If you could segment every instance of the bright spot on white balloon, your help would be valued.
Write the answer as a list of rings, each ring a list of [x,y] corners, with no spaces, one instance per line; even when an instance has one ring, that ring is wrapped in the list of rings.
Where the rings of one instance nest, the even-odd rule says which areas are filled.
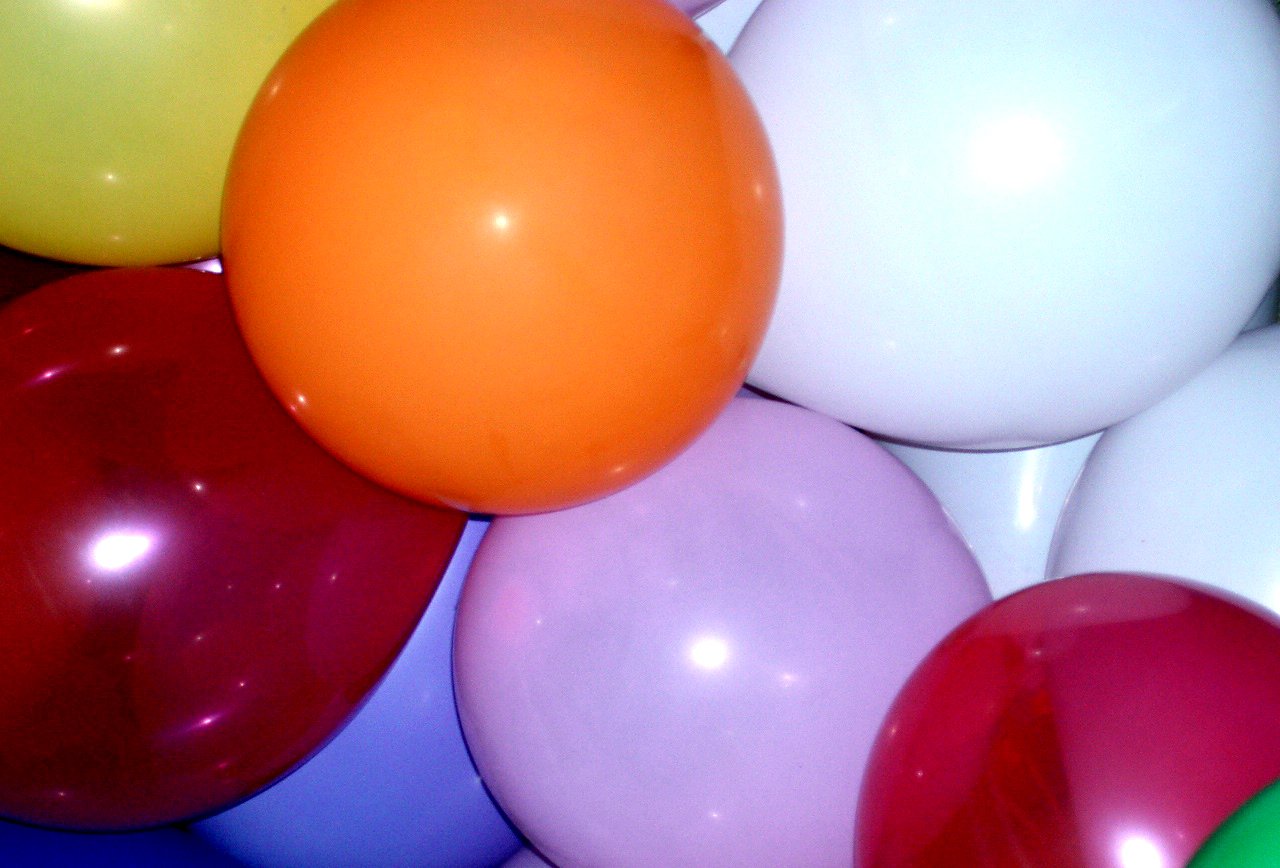
[[[1033,450],[1027,454],[1025,464],[1017,487],[1017,502],[1015,522],[1018,529],[1025,532],[1030,530],[1034,527],[1039,516],[1037,497],[1040,491],[1040,465],[1043,460],[1043,453]]]
[[[149,552],[153,545],[153,539],[145,534],[133,532],[113,532],[104,535],[96,541],[90,553],[90,557],[95,566],[107,572],[120,572],[135,564]]]
[[[694,641],[689,650],[689,658],[697,667],[708,670],[720,670],[728,660],[729,652],[728,645],[721,639],[715,637],[707,636]]]
[[[1140,835],[1131,835],[1122,840],[1118,853],[1119,861],[1121,868],[1167,868],[1163,855],[1157,845],[1148,838]]]
[[[1067,151],[1065,142],[1054,125],[1042,117],[1032,114],[1014,114],[986,124],[978,129],[971,140],[970,165],[973,175],[983,186],[1010,193],[1026,192],[1044,184],[1060,173],[1066,162]]]

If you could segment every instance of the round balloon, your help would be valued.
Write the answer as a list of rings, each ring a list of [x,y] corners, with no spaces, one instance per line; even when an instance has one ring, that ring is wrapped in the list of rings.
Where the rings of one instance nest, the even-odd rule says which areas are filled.
[[[1276,549],[1276,528],[1280,526],[1280,464],[1275,455],[1280,439],[1280,324],[1244,334],[1204,372],[1154,407],[1108,430],[1100,439],[1064,507],[1047,571],[1052,577],[1093,570],[1124,570],[1175,574],[1230,590],[1280,612],[1280,563]]]
[[[896,440],[949,448],[1002,449],[1044,445],[1094,433],[1153,404],[1210,362],[1242,328],[1280,267],[1280,24],[1272,4],[1262,0],[1018,3],[1001,0],[764,0],[730,54],[760,110],[778,158],[788,244],[778,308],[749,381],[775,394]]]
[[[723,0],[670,0],[675,6],[691,16],[699,15],[707,11],[723,2]]]
[[[255,92],[288,43],[332,0],[185,0],[181,3],[151,0],[33,0],[0,4],[0,243],[55,259],[102,265],[149,265],[207,258],[218,250],[220,202],[231,148]]]
[[[68,264],[31,256],[6,248],[0,247],[0,304],[47,283],[78,273],[84,268]]]
[[[471,521],[426,613],[405,648],[367,703],[335,739],[286,779],[248,801],[193,826],[195,832],[221,850],[250,865],[297,868],[407,866],[447,868],[494,865],[517,849],[519,840],[494,805],[472,763],[463,740],[453,696],[451,646],[455,610],[462,580],[488,522]]]
[[[405,500],[354,475],[311,442],[266,391],[240,341],[221,277],[184,269],[121,269],[84,274],[43,287],[0,310],[0,588],[6,601],[0,615],[0,815],[42,825],[100,830],[142,827],[192,817],[240,800],[285,774],[331,737],[389,666],[426,607],[462,529],[463,516]]]
[[[1188,868],[1273,868],[1277,863],[1277,843],[1280,839],[1280,782],[1272,784],[1251,799],[1216,831],[1190,862]]]
[[[650,473],[687,444],[733,396],[755,354],[775,298],[781,220],[772,157],[754,111],[724,58],[687,17],[660,0],[600,4],[565,0],[457,0],[435,3],[341,0],[296,42],[272,74],[245,123],[228,179],[223,260],[246,339],[268,381],[303,426],[345,461],[388,486],[427,500],[479,512],[528,512],[561,507],[605,494]]]
[[[1210,833],[1243,801],[1280,774],[1280,619],[1240,598],[1161,578],[1124,574],[1095,574],[1036,585],[984,609],[945,639],[914,672],[886,717],[864,777],[858,813],[856,863],[861,866],[924,866],[1029,865],[1116,868],[1183,865]]]
[[[454,655],[458,707],[468,743],[485,782],[518,828],[555,865],[848,866],[857,782],[881,718],[910,670],[944,634],[990,599],[976,563],[931,494],[896,460],[859,433],[812,412],[770,401],[737,399],[705,434],[666,468],[620,493],[583,506],[546,515],[498,518],[478,551],[459,603]]]
[[[995,452],[964,452],[916,447],[887,442],[883,445],[924,481],[956,523],[981,566],[994,597],[999,598],[1043,580],[1054,533],[1064,503],[1099,436],[1093,435],[1064,443],[1023,450]]]
[[[213,849],[190,833],[179,828],[164,828],[146,832],[99,834],[55,831],[0,821],[0,848],[7,868],[47,868],[60,865],[82,868],[151,868],[155,866],[182,866],[186,868],[244,868],[239,863]]]

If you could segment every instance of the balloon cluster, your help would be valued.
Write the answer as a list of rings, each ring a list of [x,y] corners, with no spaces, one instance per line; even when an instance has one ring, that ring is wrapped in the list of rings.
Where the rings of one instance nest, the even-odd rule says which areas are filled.
[[[1135,4],[914,0],[199,0],[183,4],[49,0],[0,7],[0,820],[6,864],[742,866],[1096,866],[1138,868],[1263,864],[1280,829],[1280,486],[1280,336],[1273,285],[1280,271],[1280,19],[1267,0]]]

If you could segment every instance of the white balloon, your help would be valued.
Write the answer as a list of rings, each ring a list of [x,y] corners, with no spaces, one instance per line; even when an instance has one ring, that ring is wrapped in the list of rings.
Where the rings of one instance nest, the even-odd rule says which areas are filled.
[[[998,452],[973,452],[933,449],[882,441],[882,445],[909,467],[929,487],[958,526],[982,568],[993,595],[997,599],[1045,580],[1051,543],[1066,499],[1100,435],[1096,434],[1063,443],[1023,450]],[[1274,324],[1280,288],[1273,285],[1249,322],[1246,330]]]
[[[702,15],[695,20],[705,33],[723,52],[727,53],[741,32],[750,16],[760,4],[761,0],[725,0]]]
[[[930,488],[956,524],[981,567],[993,596],[997,599],[1044,580],[1050,546],[1062,506],[1099,435],[1093,435],[1059,444],[1024,450],[1001,452],[956,452],[881,442]]]
[[[1045,445],[1096,432],[1156,402],[1209,363],[1242,328],[1280,267],[1280,20],[1268,0],[1117,2],[1113,0],[763,0],[730,55],[760,110],[780,164],[787,237],[779,306],[749,381],[772,393],[894,439],[950,448],[990,449]]]
[[[1158,405],[1108,430],[1099,440],[1065,506],[1051,553],[1048,573],[1052,577],[1095,571],[1119,570],[1167,574],[1210,584],[1241,594],[1280,613],[1280,333],[1279,324],[1245,334],[1205,371]]]

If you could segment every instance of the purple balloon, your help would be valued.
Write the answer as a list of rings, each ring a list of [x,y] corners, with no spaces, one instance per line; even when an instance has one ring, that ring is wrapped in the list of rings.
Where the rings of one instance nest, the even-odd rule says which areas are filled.
[[[882,717],[914,666],[947,632],[991,600],[981,574],[963,541],[925,486],[883,449],[848,427],[808,411],[768,401],[736,399],[708,432],[664,470],[611,497],[557,513],[496,519],[474,561],[460,600],[454,650],[455,684],[464,731],[481,774],[503,808],[540,851],[557,865],[849,865],[858,782]]]

